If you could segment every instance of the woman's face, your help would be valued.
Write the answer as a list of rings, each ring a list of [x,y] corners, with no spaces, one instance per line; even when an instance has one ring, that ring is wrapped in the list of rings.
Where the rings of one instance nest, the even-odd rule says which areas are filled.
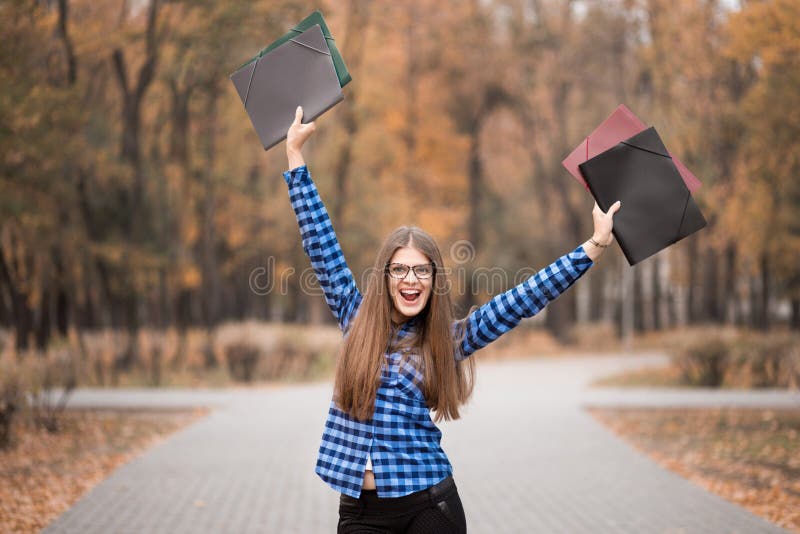
[[[393,303],[392,320],[396,323],[401,323],[417,315],[425,308],[432,290],[434,269],[431,260],[416,248],[402,247],[397,249],[390,260],[389,270],[391,274],[387,274],[389,293]],[[401,279],[391,276],[392,271],[395,275],[401,274],[404,269],[401,265],[416,267],[417,272],[424,276],[428,274],[427,278],[419,278],[413,269],[408,269],[408,273]]]

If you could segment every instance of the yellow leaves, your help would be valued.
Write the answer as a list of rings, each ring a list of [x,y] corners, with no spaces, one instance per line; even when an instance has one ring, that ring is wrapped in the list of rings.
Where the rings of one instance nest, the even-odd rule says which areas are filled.
[[[181,270],[180,282],[182,287],[186,289],[196,289],[201,285],[202,279],[202,275],[199,270],[195,265],[185,265]]]
[[[797,111],[800,107],[800,33],[800,3],[793,0],[777,0],[768,2],[747,2],[740,12],[731,15],[726,28],[727,43],[725,52],[728,57],[740,62],[741,68],[754,70],[756,75],[731,113],[741,125],[741,141],[732,164],[734,177],[729,204],[720,212],[722,232],[743,242],[739,250],[746,259],[753,259],[756,254],[766,251],[775,258],[781,275],[792,276],[797,266],[782,265],[782,257],[792,257],[791,251],[798,237],[792,229],[798,208],[796,191],[797,154],[800,148],[800,124]]]
[[[737,242],[740,251],[743,257],[756,258],[765,247],[771,228],[770,220],[774,212],[773,195],[769,185],[762,180],[755,174],[743,169],[734,181],[733,188],[727,201],[719,206],[720,228],[725,234]]]
[[[113,243],[95,243],[90,246],[94,254],[103,260],[113,265],[121,263],[125,250],[123,244]]]
[[[249,233],[245,227],[240,225],[234,224],[229,227],[227,233],[227,241],[230,246],[234,248],[237,248],[243,245],[247,239],[249,235]]]
[[[401,110],[396,108],[393,108],[386,110],[382,121],[386,129],[395,133],[404,131],[402,130],[407,127],[407,114],[401,112]]]
[[[200,222],[196,216],[187,216],[183,218],[183,223],[181,226],[181,237],[182,241],[188,244],[195,244],[199,238],[200,232]]]
[[[464,223],[463,215],[458,210],[452,209],[450,210],[427,210],[420,212],[417,216],[416,224],[432,235],[438,240],[456,235],[464,235],[459,229]],[[446,250],[442,250],[442,254],[446,254]]]
[[[739,59],[748,60],[752,57],[757,56],[760,64],[768,70],[774,66],[793,60],[797,63],[800,52],[800,3],[794,0],[778,0],[766,2],[748,2],[741,11],[732,15],[728,25],[728,54]]]
[[[800,428],[800,413],[796,410],[716,409],[662,409],[656,410],[634,409],[619,410],[609,409],[594,409],[591,414],[616,433],[650,456],[657,462],[713,492],[785,528],[796,531],[800,529],[800,480],[792,476],[796,460],[800,455],[800,442],[793,438]]]
[[[57,434],[35,429],[21,420],[14,428],[16,447],[0,453],[0,520],[0,532],[37,533],[72,505],[84,494],[110,474],[116,467],[127,462],[163,437],[199,418],[204,412],[138,413],[121,413],[94,411],[71,411],[64,414],[63,431]]]

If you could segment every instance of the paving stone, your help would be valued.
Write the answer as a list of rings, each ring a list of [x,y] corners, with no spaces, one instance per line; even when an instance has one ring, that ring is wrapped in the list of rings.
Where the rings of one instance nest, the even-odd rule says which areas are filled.
[[[475,395],[459,421],[442,423],[443,445],[454,466],[454,476],[465,507],[470,533],[778,533],[782,530],[662,468],[603,428],[583,408],[589,405],[703,406],[726,405],[791,407],[800,405],[797,394],[775,392],[595,391],[586,387],[593,378],[622,370],[666,363],[666,355],[652,354],[605,357],[562,357],[500,362],[479,362]],[[80,390],[71,398],[70,407],[213,407],[211,415],[178,432],[114,472],[47,528],[44,533],[299,533],[336,532],[338,496],[314,474],[314,464],[331,392],[330,382],[304,385],[223,390]]]

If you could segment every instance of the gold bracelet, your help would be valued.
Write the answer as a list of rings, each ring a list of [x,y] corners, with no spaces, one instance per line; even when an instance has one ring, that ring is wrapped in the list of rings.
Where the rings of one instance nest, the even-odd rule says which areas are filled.
[[[593,245],[600,248],[607,248],[610,244],[610,243],[603,245],[593,239],[593,237],[590,237],[589,242]]]

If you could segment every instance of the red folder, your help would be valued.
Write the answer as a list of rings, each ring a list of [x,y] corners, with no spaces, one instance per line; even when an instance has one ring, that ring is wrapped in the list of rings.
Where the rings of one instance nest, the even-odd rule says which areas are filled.
[[[646,125],[625,106],[621,105],[604,121],[576,148],[562,161],[562,165],[589,191],[589,187],[577,166],[595,156],[613,147],[619,143],[647,129]],[[670,153],[672,159],[688,189],[693,192],[700,187],[701,183],[696,177],[680,160]]]

